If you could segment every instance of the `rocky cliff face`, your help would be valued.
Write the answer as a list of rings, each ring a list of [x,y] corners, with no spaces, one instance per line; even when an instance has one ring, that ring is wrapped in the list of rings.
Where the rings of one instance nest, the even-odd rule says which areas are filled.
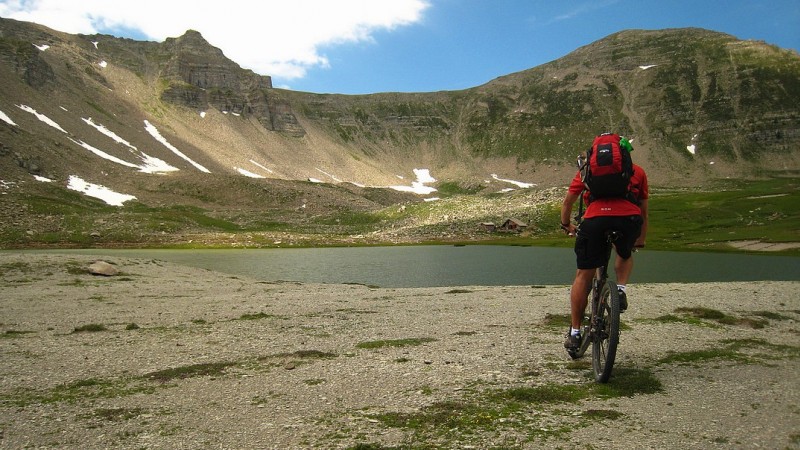
[[[242,116],[251,116],[257,119],[260,124],[270,131],[285,131],[296,137],[302,137],[305,133],[290,109],[285,103],[274,97],[270,98],[267,91],[272,89],[271,78],[243,69],[223,55],[221,50],[212,46],[196,31],[190,30],[180,37],[167,39],[161,46],[160,50],[167,61],[163,68],[161,76],[170,83],[161,94],[161,99],[167,102],[203,111],[209,108],[214,108],[221,112]]]

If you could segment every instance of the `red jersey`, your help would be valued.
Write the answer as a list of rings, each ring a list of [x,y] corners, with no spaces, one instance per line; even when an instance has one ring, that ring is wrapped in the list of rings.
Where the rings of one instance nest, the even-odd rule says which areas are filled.
[[[584,202],[588,205],[582,218],[589,218],[603,216],[622,216],[641,215],[641,210],[639,206],[623,198],[603,198],[589,201],[589,193],[587,190],[584,194]],[[636,198],[641,201],[649,198],[649,190],[646,173],[640,166],[633,164],[634,171],[631,181],[631,190]],[[581,172],[578,171],[569,186],[569,193],[579,195],[584,191],[585,187],[581,179]]]

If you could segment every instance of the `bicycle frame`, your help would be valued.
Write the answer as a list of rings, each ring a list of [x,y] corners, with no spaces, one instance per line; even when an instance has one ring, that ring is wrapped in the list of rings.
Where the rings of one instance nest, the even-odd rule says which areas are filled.
[[[583,328],[581,344],[577,351],[569,355],[574,359],[581,358],[592,343],[592,361],[596,382],[604,383],[609,380],[615,357],[619,334],[619,299],[615,282],[608,280],[608,269],[613,242],[621,236],[618,232],[612,231],[607,234],[606,264],[596,269],[590,290],[587,295],[591,294],[589,302],[591,306],[589,318]]]
[[[597,270],[594,282],[592,300],[592,311],[590,329],[592,344],[592,361],[596,382],[604,383],[609,380],[615,359],[619,336],[620,309],[618,293],[616,283],[608,279],[608,268],[613,242],[620,238],[621,234],[616,231],[609,231],[607,237],[606,264]]]

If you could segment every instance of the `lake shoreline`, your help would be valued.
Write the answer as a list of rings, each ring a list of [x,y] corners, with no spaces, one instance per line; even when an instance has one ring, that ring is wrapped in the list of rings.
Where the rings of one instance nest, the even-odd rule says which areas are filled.
[[[497,286],[556,285],[571,284],[575,269],[575,257],[572,248],[524,246],[493,246],[479,245],[463,246],[412,246],[251,249],[208,249],[204,250],[168,249],[83,249],[0,251],[0,255],[9,254],[59,254],[92,256],[98,258],[129,258],[157,259],[198,268],[272,281],[288,281],[335,284],[349,283],[385,287],[423,287],[480,285]],[[770,253],[752,253],[678,252],[645,250],[636,254],[632,283],[687,283],[733,281],[799,281],[800,258]]]

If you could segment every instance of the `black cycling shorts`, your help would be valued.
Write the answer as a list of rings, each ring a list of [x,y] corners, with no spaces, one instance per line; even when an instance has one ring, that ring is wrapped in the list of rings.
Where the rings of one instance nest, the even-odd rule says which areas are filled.
[[[623,234],[614,244],[618,256],[624,259],[630,259],[634,245],[640,234],[643,221],[640,215],[632,216],[603,216],[586,219],[580,225],[577,233],[574,250],[576,255],[578,269],[594,269],[608,263],[604,261],[607,243],[606,232],[615,230]]]

